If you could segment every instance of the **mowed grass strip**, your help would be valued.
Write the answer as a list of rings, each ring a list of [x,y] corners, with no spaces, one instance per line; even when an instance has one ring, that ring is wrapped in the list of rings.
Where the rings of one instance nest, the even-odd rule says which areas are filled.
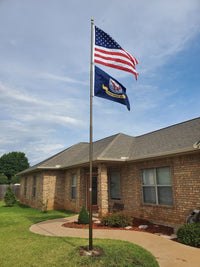
[[[78,252],[79,247],[88,245],[88,239],[64,237],[54,237],[38,235],[29,231],[29,227],[33,224],[42,221],[58,218],[68,217],[74,215],[72,212],[55,210],[44,213],[38,210],[19,204],[12,207],[5,207],[4,202],[0,202],[0,267],[19,266],[21,267],[26,266],[39,266],[43,267],[48,266],[65,266],[69,267],[80,266],[137,266],[158,267],[158,263],[151,253],[141,247],[128,242],[120,241],[116,240],[94,239],[94,246],[101,247],[105,253],[101,256],[97,257],[80,256]]]

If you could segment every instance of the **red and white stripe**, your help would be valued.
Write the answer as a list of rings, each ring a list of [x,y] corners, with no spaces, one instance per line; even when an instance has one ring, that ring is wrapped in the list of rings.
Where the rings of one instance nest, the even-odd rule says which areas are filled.
[[[99,46],[95,45],[94,54],[94,62],[97,63],[110,67],[126,71],[134,74],[137,80],[138,73],[137,72],[135,67],[138,63],[137,59],[123,49],[112,49],[106,48]]]

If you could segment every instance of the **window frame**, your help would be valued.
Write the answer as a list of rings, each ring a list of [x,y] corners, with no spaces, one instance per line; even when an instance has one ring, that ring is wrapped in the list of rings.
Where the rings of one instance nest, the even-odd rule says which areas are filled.
[[[121,200],[121,173],[117,171],[114,171],[110,173],[109,176],[109,196],[110,200]],[[111,189],[112,185],[111,184],[112,174],[116,174],[116,173],[120,176],[118,176],[119,178],[119,189],[118,187],[119,191],[119,197],[117,198],[113,197],[112,194]]]
[[[26,196],[27,192],[27,177],[25,177],[24,184],[24,196]]]
[[[160,206],[164,206],[173,207],[174,203],[173,199],[172,182],[171,170],[170,166],[164,166],[162,167],[146,168],[142,170],[142,196],[143,204],[152,205]],[[167,188],[167,187],[169,188],[170,186],[172,194],[172,200],[171,198],[172,204],[160,204],[159,200],[159,196],[158,189],[161,188]],[[157,170],[162,168],[167,168],[169,169],[170,177],[170,184],[163,185],[159,184],[158,183],[158,179]],[[156,203],[145,202],[144,197],[145,199],[144,188],[154,188],[155,190],[155,199]],[[154,184],[144,184],[144,171],[147,170],[152,170],[153,168],[153,176]]]
[[[35,198],[36,197],[36,193],[37,185],[36,187],[37,183],[37,176],[35,176],[37,175],[33,176],[33,182],[32,193],[32,197]]]
[[[76,199],[76,189],[77,179],[77,175],[78,174],[74,173],[72,174],[71,175],[71,199],[74,200]],[[74,179],[72,178],[75,178],[75,182],[74,184]],[[73,195],[74,192],[75,195]]]

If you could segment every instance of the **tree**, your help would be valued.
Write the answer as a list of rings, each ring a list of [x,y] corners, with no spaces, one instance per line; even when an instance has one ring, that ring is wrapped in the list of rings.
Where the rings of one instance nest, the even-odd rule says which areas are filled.
[[[7,190],[4,196],[4,202],[5,202],[7,207],[10,207],[15,204],[16,200],[14,193],[9,185],[7,188]]]
[[[12,182],[11,181],[12,176],[14,176],[21,171],[22,171],[29,167],[30,166],[27,158],[23,152],[10,152],[10,153],[2,155],[0,159],[0,173],[4,173],[8,178],[8,183]]]
[[[0,184],[8,184],[8,178],[4,173],[0,173]]]
[[[18,176],[12,176],[11,179],[10,183],[11,181],[11,184],[20,184],[20,177]]]

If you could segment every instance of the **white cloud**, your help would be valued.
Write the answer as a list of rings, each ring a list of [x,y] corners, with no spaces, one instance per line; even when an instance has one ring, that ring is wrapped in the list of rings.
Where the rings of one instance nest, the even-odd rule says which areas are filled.
[[[50,156],[50,153],[62,148],[64,146],[59,142],[63,140],[62,135],[58,141],[55,135],[59,135],[58,130],[63,132],[63,134],[69,129],[75,128],[79,129],[84,128],[86,123],[74,109],[76,109],[74,103],[76,100],[71,99],[58,102],[52,100],[51,102],[41,99],[38,95],[33,95],[25,89],[15,88],[7,84],[0,82],[0,98],[1,104],[0,109],[1,113],[0,118],[1,129],[0,134],[0,145],[3,153],[7,151],[8,147],[13,151],[20,150],[24,150],[30,158],[32,163],[35,161],[41,160],[41,157]],[[81,101],[76,101],[78,102],[81,108]],[[68,113],[72,114],[74,115],[64,115]]]
[[[14,99],[15,101],[19,101],[31,103],[38,102],[38,100],[34,97],[33,96],[31,97],[28,95],[26,91],[21,89],[21,90],[14,88],[13,88],[8,85],[1,82],[0,81],[0,86],[1,98],[10,99]]]
[[[27,151],[27,152],[31,157],[33,165],[51,156],[59,151],[63,150],[64,148],[65,147],[61,144],[46,144],[37,142],[37,144],[35,143],[34,145],[34,143],[28,146]],[[34,150],[32,149],[35,144],[36,146]]]
[[[85,84],[83,85],[87,84],[87,83],[77,80],[74,79],[56,75],[55,74],[47,73],[40,73],[39,72],[38,77],[46,79],[50,79],[64,82],[70,83],[81,84]]]
[[[57,124],[62,123],[60,124],[66,123],[74,125],[78,124],[81,125],[83,124],[81,120],[68,116],[63,116],[65,110],[73,108],[72,104],[68,102],[60,102],[58,103],[48,102],[38,97],[33,96],[33,95],[25,90],[19,89],[14,88],[6,84],[0,83],[0,99],[2,103],[2,107],[6,107],[8,111],[8,115],[13,116],[16,120],[16,118],[20,121],[42,120],[47,122],[52,121]],[[13,113],[12,107],[13,103],[15,106],[15,110]],[[26,113],[24,113],[24,105],[26,109]],[[27,103],[30,106],[27,110]],[[49,108],[52,111],[49,114]]]

